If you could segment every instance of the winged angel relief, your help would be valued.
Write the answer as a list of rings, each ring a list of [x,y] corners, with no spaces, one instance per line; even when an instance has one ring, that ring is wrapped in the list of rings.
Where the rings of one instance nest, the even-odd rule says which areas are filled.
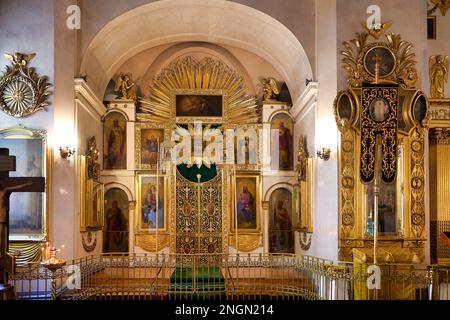
[[[122,72],[117,78],[115,82],[115,84],[114,91],[119,93],[119,95],[120,99],[131,100],[136,100],[136,93],[134,92],[134,88],[135,84],[131,81],[129,75],[124,75]]]

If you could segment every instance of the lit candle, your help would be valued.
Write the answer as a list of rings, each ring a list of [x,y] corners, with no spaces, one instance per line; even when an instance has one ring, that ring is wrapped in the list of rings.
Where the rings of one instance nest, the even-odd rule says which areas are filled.
[[[61,247],[61,256],[62,260],[64,258],[63,254],[64,256],[64,250],[65,246],[64,243]]]

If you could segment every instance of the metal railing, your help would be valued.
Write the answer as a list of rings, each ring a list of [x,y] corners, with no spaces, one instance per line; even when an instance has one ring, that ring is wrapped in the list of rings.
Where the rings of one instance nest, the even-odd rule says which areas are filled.
[[[19,267],[15,275],[10,276],[10,284],[15,287],[16,297],[20,299],[64,299],[79,300],[83,299],[102,300],[148,300],[161,299],[165,300],[188,299],[214,300],[225,299],[286,299],[327,300],[450,300],[450,267],[436,265],[421,269],[413,265],[391,264],[379,264],[380,276],[378,289],[371,289],[370,283],[376,283],[376,275],[369,273],[369,265],[343,262],[335,263],[329,260],[307,256],[266,254],[134,254],[104,254],[71,261],[54,273],[37,264],[33,264]]]

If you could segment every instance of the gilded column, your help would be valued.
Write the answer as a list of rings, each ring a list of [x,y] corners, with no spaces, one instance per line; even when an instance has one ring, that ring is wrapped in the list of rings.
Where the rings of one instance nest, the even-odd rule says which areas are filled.
[[[269,253],[269,201],[263,201],[262,204],[263,211],[264,227],[264,231],[263,235],[264,237],[263,241],[264,247],[264,253]]]
[[[440,238],[442,232],[450,231],[450,202],[447,200],[450,193],[450,163],[448,157],[450,153],[450,128],[440,129],[442,128],[435,128],[430,131],[430,221],[431,263],[437,263],[450,262],[450,250]]]

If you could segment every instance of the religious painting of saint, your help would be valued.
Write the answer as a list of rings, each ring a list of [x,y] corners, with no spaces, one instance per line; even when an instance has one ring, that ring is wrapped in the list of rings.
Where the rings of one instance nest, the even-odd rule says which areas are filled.
[[[292,120],[288,115],[284,113],[280,113],[274,117],[271,122],[272,140],[271,156],[272,160],[271,167],[274,170],[293,170],[293,129],[294,125]]]
[[[271,194],[269,206],[270,212],[269,217],[269,251],[272,253],[294,253],[294,242],[293,221],[292,198],[292,194],[289,190],[282,188],[276,190]]]
[[[141,147],[140,162],[141,166],[144,165],[156,165],[158,160],[159,155],[159,151],[163,149],[161,145],[164,141],[164,129],[141,129]]]
[[[374,121],[381,122],[385,121],[389,116],[389,105],[387,101],[383,98],[377,98],[372,101],[369,108],[369,112],[370,116]]]
[[[9,214],[10,226],[10,240],[42,240],[45,235],[46,200],[45,193],[27,192],[22,193],[18,192],[10,194],[10,210]],[[46,154],[45,133],[34,134],[31,130],[30,135],[35,135],[35,138],[28,135],[23,136],[19,134],[10,135],[0,132],[0,148],[5,148],[9,149],[9,154],[16,156],[16,171],[9,172],[11,177],[46,177]],[[25,129],[20,129],[20,131],[25,131]]]
[[[236,165],[243,165],[248,167],[248,165],[258,165],[258,145],[259,143],[257,133],[259,129],[255,127],[251,127],[247,129],[242,129],[240,128],[235,131],[234,142],[234,161]]]
[[[140,213],[139,217],[138,228],[140,232],[160,230],[165,230],[165,182],[164,177],[161,177],[141,175],[139,178],[139,213]]]
[[[126,169],[127,144],[126,143],[126,120],[124,116],[117,112],[112,112],[107,115],[104,120],[103,132],[104,136],[103,151],[104,158],[103,167],[104,170],[109,170]]]
[[[176,95],[176,117],[222,117],[223,98],[222,95]]]
[[[237,177],[236,182],[235,197],[236,195],[235,212],[236,212],[233,223],[232,229],[233,231],[237,228],[238,231],[245,232],[253,232],[258,230],[258,225],[259,221],[258,216],[258,202],[259,198],[258,189],[258,177]]]
[[[128,252],[128,239],[129,203],[128,197],[124,191],[118,188],[112,188],[106,192],[104,198],[106,215],[105,213],[105,228],[103,240],[103,252],[107,253],[124,252]]]

